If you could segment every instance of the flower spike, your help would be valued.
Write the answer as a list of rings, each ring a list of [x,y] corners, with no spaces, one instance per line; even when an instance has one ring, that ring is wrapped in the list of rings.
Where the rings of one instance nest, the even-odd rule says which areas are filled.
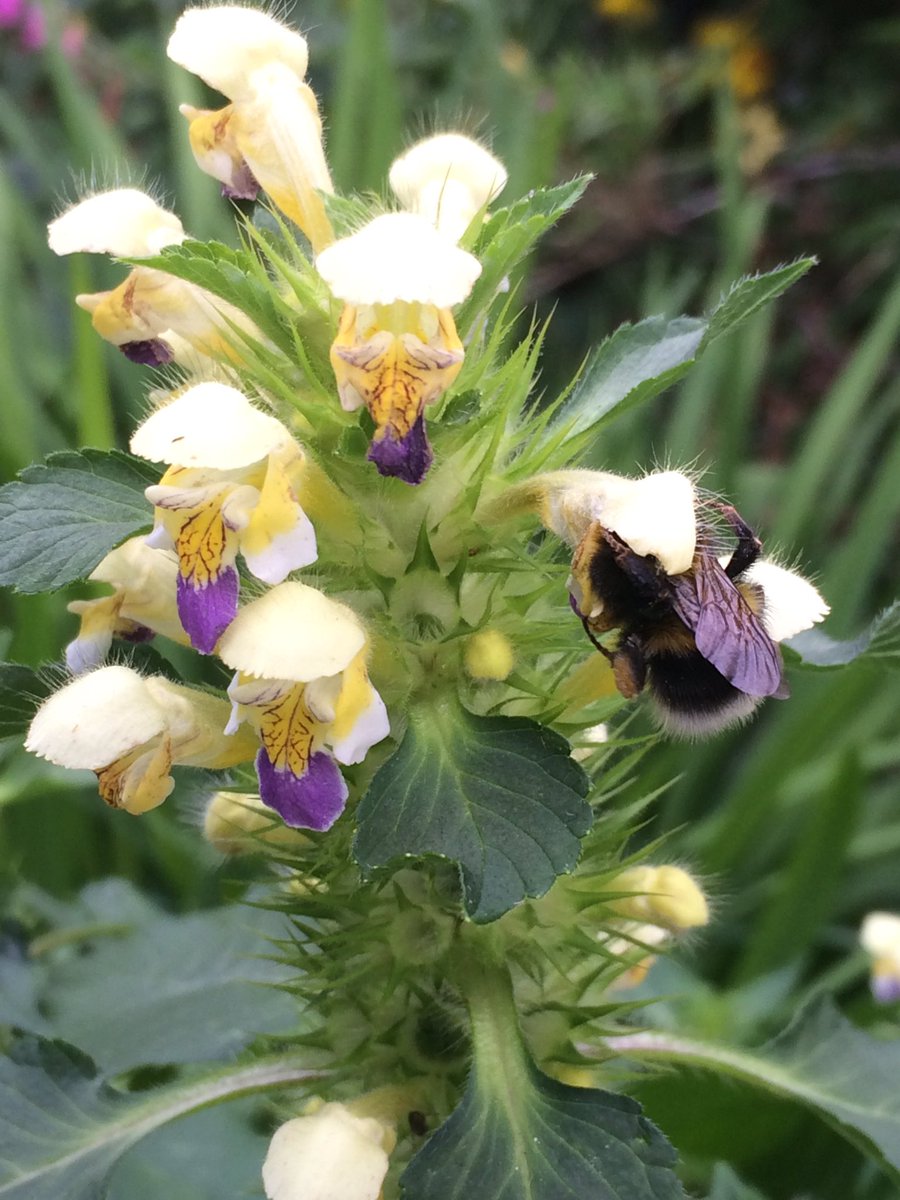
[[[366,668],[367,646],[365,631],[353,611],[305,585],[287,581],[244,607],[230,624],[217,649],[222,660],[237,672],[228,691],[234,706],[230,730],[247,720],[257,731],[262,745],[256,760],[261,798],[291,826],[327,830],[342,812],[349,792],[335,761],[348,765],[362,761],[370,747],[388,735],[389,725],[384,703],[369,681]]]
[[[342,406],[349,412],[365,405],[377,427],[368,456],[380,473],[413,484],[421,483],[433,458],[424,425],[424,407],[440,398],[457,377],[465,355],[449,308],[465,299],[482,270],[478,260],[446,239],[421,217],[401,213],[379,216],[354,235],[335,243],[319,255],[315,265],[335,296],[346,303],[330,355]]]
[[[150,416],[132,437],[131,448],[136,455],[170,465],[159,484],[148,488],[145,495],[156,508],[156,528],[151,536],[154,545],[172,545],[178,557],[177,605],[180,619],[195,648],[210,654],[237,611],[239,587],[236,559],[240,551],[251,573],[264,582],[277,584],[292,571],[316,561],[316,534],[297,497],[302,491],[307,457],[282,423],[253,406],[239,390],[223,384],[208,381],[188,389]]]

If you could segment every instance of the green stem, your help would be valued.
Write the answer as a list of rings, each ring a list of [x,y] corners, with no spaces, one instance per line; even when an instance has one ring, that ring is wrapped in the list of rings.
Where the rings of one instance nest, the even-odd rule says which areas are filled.
[[[518,1104],[525,1089],[530,1088],[531,1062],[520,1031],[511,978],[506,965],[492,960],[484,953],[486,947],[474,945],[473,932],[467,929],[465,952],[458,954],[453,976],[462,993],[469,1012],[475,1072],[478,1077],[480,1087],[493,1093],[503,1105]]]

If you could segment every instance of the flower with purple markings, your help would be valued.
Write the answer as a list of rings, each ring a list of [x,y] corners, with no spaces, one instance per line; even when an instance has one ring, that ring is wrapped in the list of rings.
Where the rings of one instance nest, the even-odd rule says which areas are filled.
[[[290,826],[323,830],[330,828],[343,810],[349,791],[337,764],[361,763],[370,748],[388,735],[390,726],[384,703],[369,681],[367,670],[368,644],[364,627],[352,609],[299,582],[286,582],[242,608],[223,636],[217,651],[220,658],[237,672],[228,691],[233,704],[231,732],[247,721],[257,731],[262,745],[256,758],[260,795]]]
[[[178,558],[177,604],[180,620],[194,647],[209,654],[237,612],[239,585],[236,559],[239,551],[250,573],[267,584],[281,583],[291,571],[312,564],[317,556],[315,532],[299,501],[308,460],[284,424],[252,405],[238,389],[209,381],[189,388],[152,414],[138,429],[131,442],[132,451],[143,458],[166,463],[169,468],[158,483],[144,493],[156,508],[156,524],[150,543],[174,548]]]

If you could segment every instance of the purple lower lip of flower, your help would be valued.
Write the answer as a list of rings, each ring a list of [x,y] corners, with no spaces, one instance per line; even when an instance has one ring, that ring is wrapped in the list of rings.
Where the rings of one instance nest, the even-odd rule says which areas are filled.
[[[223,183],[221,189],[222,196],[229,199],[256,200],[261,187],[247,164],[243,163],[240,167],[235,170],[230,183]]]
[[[367,455],[368,460],[373,462],[381,475],[398,478],[414,486],[422,482],[433,460],[433,454],[425,428],[424,417],[421,413],[407,434],[399,438],[393,437],[389,428],[372,442]]]
[[[217,580],[203,587],[195,588],[190,581],[179,574],[177,582],[177,607],[180,621],[194,648],[204,654],[212,653],[219,638],[234,618],[238,610],[239,579],[236,568],[230,567],[221,571]]]
[[[132,628],[117,635],[125,641],[134,644],[141,644],[153,640],[156,635],[154,631],[147,627],[136,622]]]
[[[265,749],[260,749],[256,761],[261,799],[277,812],[288,826],[324,831],[331,827],[343,811],[348,793],[347,786],[335,761],[328,753],[318,752],[312,755],[305,773],[298,777],[291,772],[278,770],[272,764]]]
[[[119,348],[128,360],[146,366],[161,366],[169,363],[175,358],[171,349],[161,338],[139,341],[134,341],[122,344]]]
[[[900,1001],[900,978],[887,975],[875,975],[871,981],[871,989],[873,997],[877,1003],[888,1004]]]

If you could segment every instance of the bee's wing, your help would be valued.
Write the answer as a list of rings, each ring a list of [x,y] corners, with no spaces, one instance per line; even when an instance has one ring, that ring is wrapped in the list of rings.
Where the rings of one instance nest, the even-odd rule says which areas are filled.
[[[691,574],[671,577],[674,588],[673,604],[678,615],[692,631],[698,652],[739,690],[751,696],[787,695],[782,678],[783,667],[779,649],[720,565],[713,557],[700,556]]]

